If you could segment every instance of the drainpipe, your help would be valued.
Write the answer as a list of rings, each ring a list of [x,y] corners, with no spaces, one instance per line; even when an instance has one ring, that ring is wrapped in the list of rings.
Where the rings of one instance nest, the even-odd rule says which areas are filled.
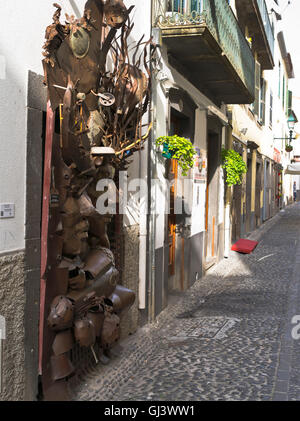
[[[256,169],[257,155],[257,151],[255,148],[252,152],[252,171],[251,190],[251,208],[250,227],[250,231],[252,231],[256,228],[255,213],[256,190]]]
[[[225,204],[224,227],[224,257],[227,258],[229,257],[230,245],[231,245],[230,236],[231,221],[230,220],[230,213],[232,197],[232,187],[230,187],[226,185],[225,198]],[[226,143],[227,149],[231,149],[233,144],[232,135],[232,126],[230,125],[226,127]]]
[[[156,179],[156,160],[155,139],[157,122],[156,121],[156,88],[154,77],[152,79],[152,87],[151,116],[153,124],[148,152],[148,219],[147,223],[148,229],[148,271],[147,269],[149,282],[148,283],[148,322],[151,323],[155,317],[155,262],[156,216],[155,214],[156,210],[155,206],[156,202],[155,186],[151,184],[151,180]]]
[[[151,99],[150,103],[151,105],[151,109],[149,115],[153,125],[151,133],[148,142],[148,152],[147,156],[148,162],[147,174],[148,186],[148,211],[146,221],[146,255],[148,258],[146,262],[146,269],[145,269],[148,281],[147,286],[148,323],[151,323],[155,318],[155,255],[156,223],[155,206],[156,200],[155,187],[151,185],[151,180],[156,179],[156,155],[155,142],[157,130],[156,111],[157,96],[156,92],[157,88],[155,74],[152,61],[151,60],[150,65],[152,86]],[[152,33],[154,42],[159,44],[159,31],[152,27]],[[145,283],[145,299],[146,297],[146,281]],[[144,242],[141,247],[145,246]]]
[[[148,198],[146,193],[146,196],[141,198],[140,213],[140,217],[139,222],[140,222],[139,245],[139,305],[139,309],[143,311],[146,307],[146,270],[147,248],[147,225],[148,203]],[[140,169],[139,174],[140,180],[144,180],[147,178],[148,166],[148,151],[149,145],[148,141],[145,146],[143,151],[139,151],[140,157]]]
[[[246,216],[246,174],[243,175],[242,183],[242,187],[241,204],[241,226],[243,226],[243,230],[241,233],[242,235],[240,236],[244,236],[245,232]],[[247,167],[247,157],[248,155],[247,150],[247,146],[243,148],[243,160]]]

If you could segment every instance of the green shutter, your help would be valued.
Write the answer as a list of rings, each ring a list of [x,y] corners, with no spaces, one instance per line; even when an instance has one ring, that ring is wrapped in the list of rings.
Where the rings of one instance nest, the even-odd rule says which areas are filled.
[[[284,109],[285,103],[285,98],[286,92],[285,90],[286,86],[285,75],[283,75],[282,86],[282,106]]]
[[[261,67],[259,62],[257,61],[255,61],[255,95],[254,108],[253,110],[255,115],[259,116],[259,110],[260,96],[260,92],[261,74]]]
[[[264,126],[265,122],[265,113],[266,87],[266,81],[262,78],[261,77],[261,81],[260,100],[260,112],[259,119],[262,125],[263,124]]]
[[[292,109],[292,91],[288,90],[287,97],[286,111],[286,115],[289,116]]]
[[[279,74],[278,77],[279,75],[278,80],[278,96],[280,99],[281,91],[281,63],[279,62],[278,70]]]
[[[273,93],[274,92],[270,91],[270,101],[269,118],[269,123],[270,127],[272,127],[273,121]]]

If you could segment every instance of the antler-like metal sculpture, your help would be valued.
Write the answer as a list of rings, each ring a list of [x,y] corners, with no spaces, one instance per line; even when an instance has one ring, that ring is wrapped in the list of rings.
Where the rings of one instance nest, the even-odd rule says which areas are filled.
[[[102,352],[113,346],[119,337],[119,312],[133,304],[135,297],[133,292],[117,284],[118,276],[107,233],[107,225],[112,215],[101,215],[96,208],[96,201],[102,193],[96,190],[97,182],[104,178],[114,179],[116,169],[124,165],[129,155],[140,148],[152,129],[150,124],[146,133],[142,135],[142,118],[147,110],[150,96],[150,73],[147,61],[148,48],[151,40],[144,42],[142,37],[136,45],[130,46],[128,40],[133,28],[130,18],[132,7],[127,9],[121,0],[87,0],[82,19],[66,15],[65,24],[60,23],[61,7],[54,2],[55,11],[52,24],[46,28],[43,66],[52,110],[60,114],[60,136],[53,144],[52,174],[48,248],[48,270],[45,275],[53,298],[48,309],[47,329],[53,332],[51,363],[52,382],[57,382],[67,378],[75,370],[68,358],[68,352],[76,341],[80,346],[91,347],[93,355],[98,362],[93,346],[97,342]]]

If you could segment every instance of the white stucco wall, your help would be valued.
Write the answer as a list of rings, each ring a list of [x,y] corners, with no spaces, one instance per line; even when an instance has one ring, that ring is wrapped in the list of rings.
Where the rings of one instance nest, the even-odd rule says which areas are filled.
[[[129,39],[131,43],[138,42],[140,38],[144,35],[144,41],[148,41],[150,39],[151,29],[151,0],[137,1],[123,0],[127,8],[133,5],[136,5],[130,15],[131,21],[134,22],[134,27]],[[143,212],[143,217],[147,206],[147,198],[145,194],[140,195],[138,188],[135,192],[128,192],[128,204],[124,218],[124,226],[128,227],[133,225],[140,224],[141,220],[141,212]],[[135,153],[132,158],[132,162],[128,170],[128,183],[135,179],[141,179],[146,181],[147,171],[147,144],[143,150]],[[146,124],[149,122],[148,114],[145,114],[143,123]],[[147,141],[150,142],[151,134]]]
[[[167,59],[166,48],[160,50],[162,53],[160,63],[160,74],[157,76],[163,78],[163,80],[156,90],[157,98],[156,123],[157,121],[157,136],[163,135],[167,134],[166,117],[168,111],[167,108],[168,100],[165,94],[171,87],[180,88],[189,94],[198,108],[195,110],[195,125],[194,146],[207,151],[207,116],[209,107],[217,113],[219,113],[226,119],[224,111],[219,108],[201,92],[194,87],[185,77],[176,70],[167,64]],[[193,175],[191,170],[186,178],[181,176],[181,171],[179,168],[178,175],[178,181],[185,179],[190,181],[186,181],[184,185],[184,197],[191,212],[191,216],[190,220],[191,224],[191,236],[196,234],[205,230],[205,221],[206,183],[193,183]],[[156,223],[157,236],[156,241],[156,247],[162,247],[165,231],[165,218],[158,215]],[[163,202],[166,202],[162,194],[157,199],[157,206],[161,207]],[[159,170],[160,176],[164,173]]]
[[[0,118],[1,122],[0,129],[0,203],[15,203],[15,218],[9,219],[0,219],[0,252],[24,248],[25,185],[26,149],[26,125],[27,87],[28,71],[30,70],[39,74],[43,74],[42,64],[41,64],[45,30],[48,25],[52,23],[52,16],[55,10],[53,6],[53,0],[28,0],[24,2],[17,0],[2,1],[0,6],[2,22],[0,29]],[[131,40],[138,40],[144,32],[149,39],[150,31],[150,15],[151,0],[135,1],[124,0],[127,7],[136,3],[136,7],[132,13],[135,21],[135,27],[132,33]],[[58,3],[63,7],[61,20],[64,21],[65,13],[81,17],[86,0],[59,0]],[[132,171],[132,176],[138,176],[139,169],[137,165]],[[129,224],[136,222],[129,220]]]
[[[205,230],[205,213],[206,191],[206,182],[202,182],[193,185],[193,202],[191,224],[191,236],[196,235],[196,234]],[[207,113],[198,109],[196,110],[195,127],[195,147],[206,150],[207,148],[206,142],[207,140]]]
[[[27,90],[28,71],[30,70],[39,74],[43,73],[41,61],[42,57],[42,48],[46,26],[52,23],[52,15],[55,10],[52,4],[53,0],[28,0],[24,2],[17,0],[2,1],[0,6],[2,22],[0,26],[0,118],[1,122],[0,129],[0,203],[15,203],[15,218],[9,219],[0,219],[0,252],[24,248],[25,187],[26,147],[26,122]],[[82,11],[85,1],[81,0],[63,0],[58,2],[64,8],[63,12],[74,14],[74,9]]]

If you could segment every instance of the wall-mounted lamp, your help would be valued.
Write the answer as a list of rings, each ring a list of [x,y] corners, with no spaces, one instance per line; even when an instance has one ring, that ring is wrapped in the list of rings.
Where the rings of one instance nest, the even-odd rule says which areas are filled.
[[[289,116],[287,121],[288,127],[290,131],[294,131],[295,124],[296,124],[298,120],[297,119],[294,113],[292,111]]]
[[[290,141],[297,139],[298,136],[293,137],[293,134],[295,125],[298,121],[298,120],[294,112],[291,110],[288,118],[287,123],[289,130],[289,137],[281,138],[275,138],[274,136],[274,140],[278,139],[279,140],[288,140],[290,144],[292,142]]]

